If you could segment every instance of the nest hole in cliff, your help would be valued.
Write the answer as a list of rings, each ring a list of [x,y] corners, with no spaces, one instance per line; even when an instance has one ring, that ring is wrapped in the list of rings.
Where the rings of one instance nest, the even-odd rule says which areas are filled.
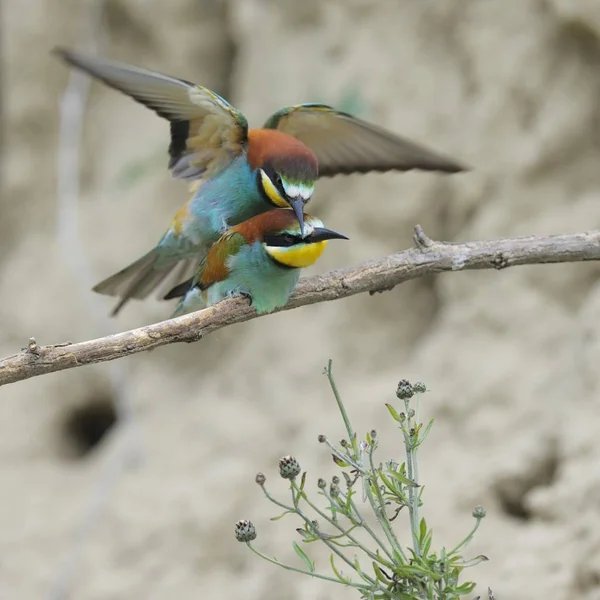
[[[520,521],[531,521],[534,517],[528,502],[528,496],[532,490],[542,487],[550,487],[556,480],[560,465],[560,458],[555,444],[551,444],[542,456],[526,465],[524,471],[503,477],[493,485],[495,494],[504,513],[513,518]]]
[[[108,393],[98,393],[86,399],[79,405],[71,408],[65,416],[62,425],[62,436],[74,458],[84,458],[99,445],[109,432],[116,424],[118,419],[114,400]]]

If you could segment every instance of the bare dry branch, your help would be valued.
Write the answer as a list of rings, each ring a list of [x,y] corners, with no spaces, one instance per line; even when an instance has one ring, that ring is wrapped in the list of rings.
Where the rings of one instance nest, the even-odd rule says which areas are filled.
[[[511,266],[600,260],[600,231],[544,237],[528,237],[454,244],[432,241],[426,236],[421,227],[417,225],[414,236],[416,247],[382,258],[365,262],[355,267],[337,270],[323,275],[301,280],[289,303],[281,311],[320,302],[336,300],[365,292],[375,293],[389,290],[406,281],[439,272],[472,269],[503,269]],[[42,346],[32,338],[23,350],[0,361],[0,386],[48,373],[113,360],[168,344],[180,342],[194,342],[221,328],[255,318],[256,314],[245,299],[229,299],[204,310],[140,328],[84,342]]]

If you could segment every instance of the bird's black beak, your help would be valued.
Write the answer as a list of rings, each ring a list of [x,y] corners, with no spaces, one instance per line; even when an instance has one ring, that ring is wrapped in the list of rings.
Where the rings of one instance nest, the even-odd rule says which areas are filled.
[[[349,238],[342,234],[326,228],[322,228],[316,227],[311,235],[308,236],[303,240],[307,243],[314,243],[332,239],[344,239],[348,240]]]
[[[289,203],[295,214],[299,223],[300,227],[300,232],[301,236],[304,236],[304,200],[301,198],[294,198],[290,199]]]

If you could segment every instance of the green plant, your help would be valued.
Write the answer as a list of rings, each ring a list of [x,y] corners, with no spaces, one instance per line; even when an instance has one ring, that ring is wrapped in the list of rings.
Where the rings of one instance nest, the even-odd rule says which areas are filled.
[[[434,549],[432,531],[420,513],[423,502],[423,488],[419,481],[417,453],[430,432],[433,421],[424,426],[419,419],[419,404],[426,387],[421,383],[411,384],[405,380],[400,381],[395,395],[402,402],[400,411],[391,404],[386,404],[391,417],[400,429],[405,452],[405,462],[390,460],[378,464],[375,459],[379,436],[373,430],[359,441],[336,386],[329,361],[325,370],[347,432],[347,438],[335,445],[324,435],[319,436],[319,442],[328,446],[343,477],[334,476],[329,484],[321,478],[317,482],[317,493],[325,499],[325,508],[320,507],[306,490],[307,477],[294,457],[283,457],[279,463],[280,476],[290,481],[291,502],[287,503],[276,499],[267,491],[265,475],[259,473],[255,479],[268,500],[285,511],[273,521],[294,514],[302,520],[302,527],[296,530],[302,535],[302,545],[292,542],[302,566],[291,566],[265,555],[255,547],[256,531],[251,521],[243,520],[236,524],[236,538],[262,558],[282,568],[356,589],[362,598],[382,600],[448,600],[471,594],[476,584],[460,581],[463,570],[488,559],[483,554],[466,561],[460,553],[473,537],[485,515],[483,507],[476,507],[473,512],[475,523],[468,535],[452,549]],[[330,550],[329,573],[320,572],[304,547],[313,542],[323,543]],[[411,544],[402,545],[394,529],[395,520],[403,511],[408,514]],[[372,526],[363,516],[364,506],[376,517]],[[359,532],[371,541],[367,544],[358,539]],[[489,598],[494,598],[490,589]]]

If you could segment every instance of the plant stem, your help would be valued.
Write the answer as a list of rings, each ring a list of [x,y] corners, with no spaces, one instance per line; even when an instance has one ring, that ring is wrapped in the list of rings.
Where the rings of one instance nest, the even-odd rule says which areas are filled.
[[[385,510],[385,501],[379,487],[377,477],[376,478],[377,471],[374,465],[373,456],[373,448],[371,447],[368,454],[369,456],[369,461],[370,471],[375,478],[375,485],[374,485],[379,504],[379,513],[376,511],[377,514],[381,514],[381,518],[380,523],[394,550],[407,562],[407,558],[403,551],[400,543],[396,536],[390,521]]]
[[[327,376],[333,393],[344,422],[349,439],[349,443],[351,444],[356,455],[357,450],[356,443],[356,437],[345,408],[338,391],[332,372],[332,359],[328,359],[328,364],[325,370]]]
[[[304,570],[281,563],[275,559],[264,554],[255,548],[251,543],[247,542],[247,546],[257,555],[271,563],[281,567],[287,570],[332,582],[353,587],[362,591],[370,591],[370,586],[359,584],[352,582],[343,582],[338,579],[314,572]]]
[[[478,528],[481,522],[481,519],[476,519],[476,523],[468,535],[455,547],[447,554],[452,555],[465,546],[470,542]]]
[[[264,494],[267,498],[270,501],[276,505],[292,513],[295,511],[294,507],[288,506],[285,504],[279,501],[269,494],[264,485],[260,486]]]
[[[326,513],[321,510],[311,501],[309,499],[307,495],[303,493],[302,496],[305,501],[308,505],[311,508],[322,518],[326,520],[329,524],[336,528],[343,535],[340,537],[345,537],[357,547],[364,551],[372,560],[383,563],[388,568],[393,568],[393,564],[383,560],[382,558],[361,544],[350,532],[345,530],[340,524],[332,520]],[[326,494],[327,499],[331,500]]]
[[[342,552],[329,540],[319,535],[319,539],[335,554],[351,568],[359,574],[364,580],[368,581],[371,585],[375,585],[376,581],[367,575]],[[309,528],[309,532],[314,527],[311,519],[298,507],[298,495],[294,492],[299,492],[298,488],[295,481],[291,480],[291,492],[296,514],[302,518],[305,523]]]
[[[394,559],[404,563],[408,562],[406,557],[397,539],[385,512],[385,502],[381,493],[375,471],[370,475],[360,475],[363,479],[364,486],[367,496],[377,520],[393,550],[398,555]],[[372,487],[376,490],[377,502],[373,495]],[[376,478],[371,482],[371,477]],[[364,481],[365,477],[368,481]]]
[[[408,399],[405,400],[405,408],[407,419],[405,427],[403,427],[404,440],[407,462],[406,460],[408,478],[416,484],[418,484],[413,463],[415,459],[411,430],[414,430],[414,420],[409,415],[410,403]],[[419,528],[418,497],[413,486],[409,486],[408,492],[409,496],[409,515],[413,544],[413,548],[418,557],[422,554],[418,536]]]
[[[359,520],[360,518],[360,524],[365,530],[392,561],[395,560],[392,553],[388,549],[383,542],[377,535],[366,521],[362,515],[358,510],[354,502],[352,500],[350,503],[353,511]]]

